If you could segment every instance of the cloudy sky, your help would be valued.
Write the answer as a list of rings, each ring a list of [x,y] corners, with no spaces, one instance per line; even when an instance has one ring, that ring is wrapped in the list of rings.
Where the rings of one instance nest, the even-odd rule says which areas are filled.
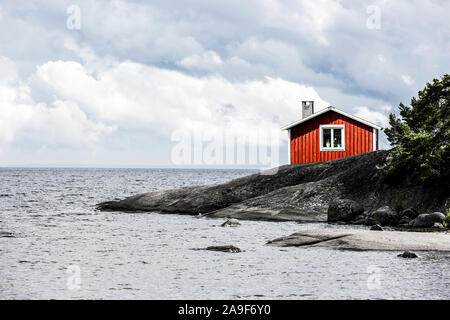
[[[280,127],[300,118],[300,100],[316,100],[316,109],[332,105],[385,127],[388,115],[401,101],[407,103],[427,82],[450,71],[450,1],[442,0],[372,0],[368,1],[274,0],[92,1],[40,1],[0,0],[0,166],[174,166],[173,147],[180,132],[199,133],[205,143],[224,132],[242,135],[263,129],[277,137]],[[281,162],[287,162],[286,134],[281,132]]]

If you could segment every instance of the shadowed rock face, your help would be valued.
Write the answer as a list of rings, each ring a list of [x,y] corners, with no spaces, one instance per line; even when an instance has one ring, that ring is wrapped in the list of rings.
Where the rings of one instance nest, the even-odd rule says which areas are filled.
[[[351,200],[345,199],[338,199],[333,201],[329,204],[328,211],[328,222],[345,221],[351,221],[353,220],[364,212],[364,208],[361,204]]]
[[[384,150],[321,163],[290,165],[282,166],[274,171],[251,175],[220,184],[206,186],[190,187],[135,195],[120,201],[110,201],[99,204],[97,209],[116,211],[156,211],[164,213],[173,213],[197,215],[202,214],[214,217],[223,217],[256,220],[291,221],[326,221],[328,205],[334,199],[351,199],[363,205],[366,213],[385,205],[396,206],[400,200],[403,207],[412,207],[420,204],[426,208],[441,209],[448,198],[449,190],[441,187],[438,191],[421,186],[393,187],[379,183],[379,177],[388,152]]]
[[[379,208],[371,213],[367,218],[366,224],[371,225],[375,225],[378,223],[384,226],[395,225],[397,224],[398,214],[388,206],[382,206],[384,207]]]

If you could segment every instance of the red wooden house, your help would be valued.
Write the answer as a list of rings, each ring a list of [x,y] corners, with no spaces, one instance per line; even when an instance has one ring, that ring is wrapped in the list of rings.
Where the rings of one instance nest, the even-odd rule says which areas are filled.
[[[289,154],[290,163],[293,164],[328,161],[353,155],[378,150],[378,131],[382,128],[374,124],[358,117],[348,114],[331,106],[327,108],[314,113],[314,101],[302,101],[302,119],[294,122],[282,128],[284,130],[288,130],[290,143]]]

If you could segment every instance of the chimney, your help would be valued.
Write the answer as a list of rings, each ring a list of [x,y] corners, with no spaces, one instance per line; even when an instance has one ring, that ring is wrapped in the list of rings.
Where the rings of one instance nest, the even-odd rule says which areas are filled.
[[[314,112],[314,101],[302,101],[302,119],[307,117],[313,114]]]

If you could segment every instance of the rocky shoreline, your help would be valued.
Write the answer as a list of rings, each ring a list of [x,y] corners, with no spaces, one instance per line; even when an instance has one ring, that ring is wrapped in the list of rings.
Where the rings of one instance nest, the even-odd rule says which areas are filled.
[[[415,184],[404,182],[393,185],[386,184],[380,179],[389,151],[382,150],[326,162],[283,166],[266,172],[255,174],[214,185],[189,187],[141,194],[129,197],[122,200],[104,202],[97,205],[98,210],[133,212],[153,212],[196,215],[218,218],[232,218],[242,220],[289,221],[306,222],[324,222],[373,226],[372,230],[383,230],[384,225],[402,230],[431,231],[444,231],[445,250],[450,251],[450,235],[445,231],[444,222],[446,218],[444,214],[450,203],[450,184],[447,180],[440,184],[430,185]],[[355,249],[354,241],[365,242],[364,237],[360,239],[360,230],[354,235],[344,237],[346,242],[355,239],[346,247]],[[399,232],[391,235],[401,240],[405,232]],[[365,230],[371,240],[377,233]],[[414,246],[410,250],[421,250]],[[335,242],[326,241],[329,246]],[[379,247],[375,242],[374,247]]]
[[[326,162],[307,164],[281,166],[275,170],[251,175],[220,184],[190,187],[153,192],[135,195],[122,200],[104,202],[97,205],[98,210],[134,212],[157,212],[236,218],[242,220],[294,221],[307,222],[337,222],[391,225],[408,224],[421,213],[445,212],[450,202],[450,181],[442,185],[431,186],[403,184],[394,186],[382,183],[379,179],[389,151],[383,150]]]

